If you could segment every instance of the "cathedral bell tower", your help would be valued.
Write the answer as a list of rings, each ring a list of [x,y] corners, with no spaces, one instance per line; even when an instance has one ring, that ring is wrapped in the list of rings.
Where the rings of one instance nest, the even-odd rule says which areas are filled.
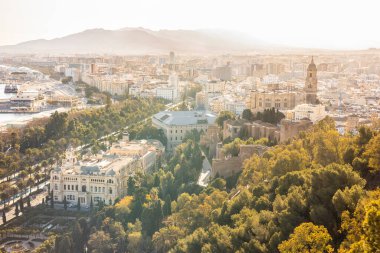
[[[316,104],[317,102],[317,69],[313,59],[313,57],[312,56],[311,62],[308,67],[307,70],[307,74],[305,82],[304,90],[306,97],[306,103],[309,104]]]

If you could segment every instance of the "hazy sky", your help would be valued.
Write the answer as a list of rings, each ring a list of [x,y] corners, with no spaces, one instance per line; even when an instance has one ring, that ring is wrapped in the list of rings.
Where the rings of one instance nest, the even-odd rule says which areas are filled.
[[[143,27],[156,30],[161,29],[200,29],[219,28],[240,31],[265,41],[292,46],[323,48],[357,48],[380,47],[380,1],[376,0],[233,0],[0,0],[0,45],[13,44],[28,40],[44,38],[49,39],[74,33],[93,28],[117,29],[125,27]]]

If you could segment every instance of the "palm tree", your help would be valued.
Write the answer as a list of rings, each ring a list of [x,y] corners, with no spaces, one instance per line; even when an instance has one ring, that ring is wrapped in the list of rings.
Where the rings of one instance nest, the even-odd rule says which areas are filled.
[[[29,195],[31,193],[32,189],[32,188],[35,183],[34,179],[30,177],[27,181],[26,184],[29,188]]]
[[[55,163],[55,159],[53,158],[49,158],[48,163],[50,167],[49,169],[49,173],[51,171],[53,166]],[[46,175],[46,168],[45,170],[45,177]]]
[[[17,187],[13,185],[13,186],[10,187],[9,192],[10,196],[13,197],[13,204],[15,200],[14,195],[15,195],[19,192],[18,191]]]
[[[28,175],[28,174],[26,170],[22,170],[19,174],[20,177],[23,181]]]
[[[4,186],[0,194],[0,197],[3,202],[4,200],[4,210],[6,206],[6,204],[5,200],[6,200],[10,197],[9,186],[9,183],[5,183],[4,182]],[[5,187],[5,184],[7,184],[8,186],[8,187]]]
[[[21,195],[20,196],[21,199],[23,195],[23,191],[25,187],[25,183],[26,184],[24,180],[19,180],[16,182],[17,188],[18,188]]]
[[[37,182],[36,181],[37,186],[37,190],[38,189],[41,178],[41,174],[39,173],[37,173],[34,177],[34,178]]]
[[[46,179],[46,172],[48,164],[49,164],[47,160],[43,160],[41,163],[41,166],[44,172],[45,177]]]
[[[32,166],[28,166],[26,169],[27,174],[28,172],[29,178],[30,179],[31,178],[31,174],[35,171],[34,170]]]
[[[34,172],[40,172],[42,168],[41,165],[36,165],[34,168]]]
[[[14,162],[13,161],[10,165],[9,170],[10,168],[11,174],[15,174],[17,170],[18,166],[19,168],[18,163]]]

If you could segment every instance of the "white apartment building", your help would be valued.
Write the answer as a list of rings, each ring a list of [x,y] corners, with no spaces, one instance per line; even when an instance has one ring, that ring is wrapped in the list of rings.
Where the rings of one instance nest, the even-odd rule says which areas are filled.
[[[89,85],[97,88],[101,91],[108,92],[113,95],[123,95],[127,93],[129,89],[128,81],[122,79],[114,78],[111,76],[106,77],[102,76],[94,75],[82,75],[82,81],[88,84]]]
[[[327,113],[326,114],[325,106],[321,104],[301,104],[296,106],[293,110],[288,111],[286,114],[287,118],[294,121],[299,121],[305,118],[311,119],[310,120],[314,123],[315,123],[321,120],[326,117]]]
[[[65,68],[65,76],[68,77],[72,77],[72,80],[75,82],[79,81],[81,77],[81,73],[79,69],[77,68],[72,68],[68,67],[70,68]]]
[[[129,176],[133,175],[138,171],[147,171],[154,167],[156,163],[157,157],[161,156],[164,151],[164,147],[159,141],[153,140],[129,141],[127,135],[123,140],[114,144],[106,153],[85,158],[79,162],[72,151],[67,153],[67,157],[62,166],[56,167],[51,173],[50,184],[52,188],[54,201],[63,201],[65,197],[68,203],[76,204],[79,201],[83,205],[89,206],[92,200],[94,206],[97,202],[103,201],[107,204],[113,204],[117,198],[125,196],[127,192],[127,181]]]
[[[238,101],[232,100],[234,101],[226,101],[224,105],[224,109],[227,111],[230,111],[236,114],[237,115],[242,115],[243,111],[246,109],[247,109],[246,103],[243,101]]]
[[[156,88],[156,92],[155,96],[157,97],[166,99],[173,102],[174,100],[175,102],[178,98],[178,92],[176,88],[172,87],[158,87],[160,88]]]
[[[152,119],[152,123],[156,128],[163,129],[164,133],[167,138],[167,146],[168,150],[173,150],[177,145],[181,144],[187,132],[189,132],[194,129],[207,132],[208,126],[214,123],[217,116],[208,111],[163,111],[154,115]]]

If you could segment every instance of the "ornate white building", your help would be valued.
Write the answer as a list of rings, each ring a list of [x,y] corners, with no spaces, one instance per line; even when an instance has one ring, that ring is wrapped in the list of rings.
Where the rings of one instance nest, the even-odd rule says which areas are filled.
[[[83,205],[89,206],[92,200],[94,205],[99,201],[103,201],[107,204],[113,204],[116,198],[126,195],[127,191],[127,183],[128,177],[139,171],[146,171],[155,166],[157,158],[164,152],[164,147],[159,141],[153,140],[129,141],[127,137],[121,141],[112,145],[112,147],[106,153],[88,157],[79,162],[72,151],[67,152],[67,157],[61,166],[56,167],[51,173],[50,184],[52,188],[54,201],[63,201],[66,195],[67,202],[75,204],[79,201]]]

